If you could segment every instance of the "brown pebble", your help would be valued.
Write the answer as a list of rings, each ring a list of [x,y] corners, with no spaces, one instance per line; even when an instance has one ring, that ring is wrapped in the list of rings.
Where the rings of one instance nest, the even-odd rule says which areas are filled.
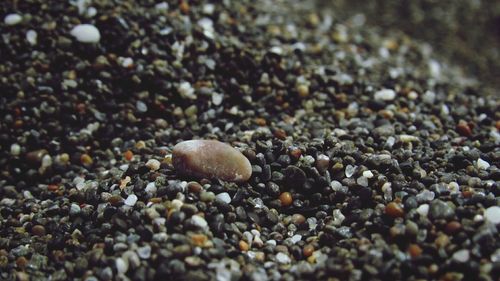
[[[445,228],[446,233],[450,235],[457,233],[460,229],[461,228],[461,224],[459,222],[455,221],[448,222]]]
[[[37,150],[29,152],[26,155],[26,159],[29,163],[37,165],[41,162],[44,155],[48,154],[48,151],[44,149],[39,149],[41,150]]]
[[[292,204],[293,200],[292,196],[290,192],[283,192],[279,197],[279,199],[281,203],[281,205],[287,207],[285,206],[290,206]]]
[[[423,250],[421,249],[419,245],[415,244],[410,244],[409,249],[408,247],[408,251],[410,255],[410,256],[414,258],[420,256]]]
[[[306,257],[308,257],[312,255],[315,249],[313,248],[315,247],[310,244],[308,244],[304,246],[303,251],[303,255]]]
[[[134,156],[132,151],[128,150],[124,153],[124,156],[127,161],[131,161],[133,159],[133,155]]]
[[[390,216],[394,218],[399,217],[404,217],[405,214],[403,209],[401,205],[395,202],[391,202],[386,206],[385,211],[385,213]]]
[[[123,202],[123,198],[119,195],[112,195],[112,196],[108,198],[108,202],[112,205],[118,205]]]
[[[296,160],[298,160],[300,157],[302,153],[301,149],[297,147],[291,147],[289,152],[291,157],[295,159]]]
[[[173,149],[173,164],[175,168],[180,174],[200,178],[216,178],[227,181],[236,182],[245,182],[251,177],[252,171],[251,166],[249,161],[241,152],[229,145],[215,140],[191,140],[178,143]]]
[[[248,243],[242,240],[240,240],[239,243],[239,247],[241,251],[247,251],[249,250],[249,246]]]
[[[33,226],[31,231],[33,232],[31,233],[37,236],[44,236],[46,233],[45,227],[41,225],[35,225],[36,226]]]
[[[306,219],[303,215],[299,214],[294,214],[292,217],[292,221],[295,225],[299,225],[303,224],[306,220]]]
[[[203,187],[197,182],[192,181],[194,182],[189,182],[187,186],[188,191],[194,193],[199,193],[202,189],[203,191]]]
[[[16,263],[17,267],[22,268],[20,269],[24,269],[28,263],[28,260],[23,256],[20,257],[16,259]]]
[[[461,120],[458,124],[456,128],[457,132],[463,136],[468,137],[472,136],[472,131],[469,125],[465,121]]]

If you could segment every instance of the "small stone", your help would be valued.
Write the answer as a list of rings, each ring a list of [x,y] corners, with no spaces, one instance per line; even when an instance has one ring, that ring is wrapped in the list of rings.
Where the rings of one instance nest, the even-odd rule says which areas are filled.
[[[92,165],[93,161],[93,159],[87,154],[82,154],[80,158],[80,160],[82,164],[87,166]]]
[[[283,192],[279,197],[279,199],[281,203],[282,206],[287,207],[285,206],[290,206],[292,204],[293,200],[291,193],[287,192]]]
[[[306,220],[306,218],[301,214],[294,214],[292,217],[292,223],[298,226],[299,225],[303,224]]]
[[[280,252],[276,254],[276,261],[281,264],[287,264],[291,263],[291,259],[290,258],[287,254]]]
[[[311,256],[314,251],[315,251],[314,246],[310,245],[312,244],[306,244],[308,245],[304,246],[303,250],[303,254],[306,258],[307,257]]]
[[[484,215],[485,220],[495,225],[500,223],[500,207],[498,206],[491,206],[485,210]]]
[[[347,178],[349,178],[355,173],[356,169],[356,167],[351,165],[347,165],[345,169],[345,174]]]
[[[457,132],[463,136],[468,137],[472,136],[472,131],[468,124],[464,121],[462,120],[457,124],[456,128]]]
[[[193,224],[202,229],[206,229],[208,228],[208,224],[206,220],[202,217],[198,215],[193,215],[191,218]]]
[[[445,202],[438,199],[435,200],[430,203],[429,213],[430,217],[434,219],[448,219],[452,218],[455,214],[455,212],[448,203]]]
[[[117,270],[117,271],[119,274],[123,274],[127,272],[128,271],[129,263],[124,259],[120,257],[118,257],[117,259],[116,257],[115,263]]]
[[[391,202],[386,206],[385,211],[385,213],[390,216],[394,218],[399,217],[404,217],[405,214],[403,209],[401,205],[395,202]]]
[[[332,224],[335,226],[340,226],[345,219],[345,217],[341,212],[339,209],[335,209],[334,211],[333,209],[333,219]]]
[[[454,253],[452,257],[454,261],[461,263],[466,263],[470,258],[470,254],[469,250],[465,249],[463,249]]]
[[[249,246],[248,243],[242,240],[239,241],[239,246],[240,250],[245,252],[249,250]]]
[[[231,198],[229,194],[226,192],[222,192],[224,193],[220,193],[216,195],[216,198],[219,200],[228,204],[231,202]]]
[[[460,230],[461,226],[462,225],[458,222],[456,221],[452,221],[448,223],[445,228],[445,232],[450,235],[454,234]]]
[[[81,24],[74,27],[73,28],[70,32],[71,35],[76,38],[79,42],[86,43],[98,43],[100,40],[101,36],[99,31],[94,25],[88,24]]]
[[[131,207],[135,205],[138,200],[138,197],[134,194],[132,194],[127,197],[127,198],[124,202],[125,205],[130,206],[131,206]]]
[[[152,171],[156,171],[160,168],[161,162],[155,159],[151,159],[147,161],[146,166],[147,167]]]
[[[137,252],[138,256],[142,259],[149,259],[151,255],[151,246],[147,245],[144,246],[139,248],[138,247]]]
[[[317,171],[323,172],[327,170],[329,166],[330,161],[329,157],[323,154],[322,154],[318,156],[316,162],[316,168],[319,170]]]
[[[196,91],[194,90],[189,82],[182,82],[179,84],[178,91],[181,96],[181,97],[193,100],[195,100],[197,97],[194,92]]]
[[[10,152],[12,156],[19,156],[21,151],[21,148],[19,144],[15,143],[13,144],[12,144],[10,148]]]
[[[410,244],[408,251],[411,257],[415,258],[419,256],[420,256],[423,251],[419,245],[415,244]]]
[[[377,100],[387,101],[394,100],[396,96],[396,92],[394,90],[390,89],[384,89],[377,91],[374,95],[374,99]]]
[[[419,206],[416,210],[416,211],[419,215],[423,217],[427,217],[429,210],[429,205],[427,204],[423,204]]]
[[[18,14],[14,13],[10,14],[9,13],[6,17],[5,15],[4,22],[5,24],[11,26],[19,24],[22,20],[22,16]]]
[[[305,84],[298,84],[296,88],[298,93],[301,98],[304,98],[308,96],[309,94],[309,87]]]
[[[45,227],[41,225],[36,225],[32,227],[32,230],[31,230],[34,235],[39,236],[44,236],[46,233]]]
[[[480,158],[478,158],[477,163],[477,168],[480,169],[485,170],[489,168],[490,166],[490,164],[486,161]]]
[[[238,182],[245,182],[251,177],[252,169],[249,160],[238,150],[227,144],[213,140],[191,140],[178,143],[173,150],[173,165],[178,172],[187,176],[192,176],[202,178],[216,178],[227,181]]]

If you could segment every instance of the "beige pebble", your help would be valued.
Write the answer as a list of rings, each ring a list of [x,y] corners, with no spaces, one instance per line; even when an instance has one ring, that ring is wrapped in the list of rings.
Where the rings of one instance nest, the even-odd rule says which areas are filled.
[[[229,145],[215,140],[191,140],[178,143],[173,150],[172,161],[175,168],[179,173],[188,176],[203,178],[216,178],[227,181],[238,182],[242,182],[246,181],[250,178],[252,171],[251,166],[249,161],[241,152]]]

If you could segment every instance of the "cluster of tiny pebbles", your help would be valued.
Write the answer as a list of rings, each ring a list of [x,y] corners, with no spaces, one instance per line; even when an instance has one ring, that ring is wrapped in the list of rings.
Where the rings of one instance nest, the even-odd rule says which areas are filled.
[[[479,84],[461,74],[460,69],[437,59],[429,47],[401,34],[386,34],[368,25],[362,13],[341,21],[333,12],[323,13],[308,1],[173,1],[28,0],[0,2],[0,280],[256,280],[498,280],[500,273],[500,169],[500,114],[498,97],[484,95]]]

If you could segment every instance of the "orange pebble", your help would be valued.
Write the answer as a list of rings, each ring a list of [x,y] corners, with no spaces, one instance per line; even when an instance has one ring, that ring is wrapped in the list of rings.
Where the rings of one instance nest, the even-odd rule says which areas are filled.
[[[315,249],[314,248],[311,244],[307,244],[309,245],[304,246],[303,250],[303,254],[306,258],[307,257],[311,256]]]
[[[124,153],[124,156],[127,161],[131,161],[133,157],[134,156],[132,151],[128,150]]]
[[[80,158],[81,163],[84,165],[91,165],[93,163],[93,159],[87,154],[82,154]]]
[[[395,202],[391,202],[386,206],[385,211],[385,213],[390,216],[394,218],[399,217],[404,217],[404,211],[400,204],[399,204]]]
[[[292,204],[293,200],[292,196],[290,192],[283,192],[279,197],[280,202],[281,200],[281,205],[287,207],[285,206],[290,206]]]
[[[249,250],[249,246],[248,243],[242,240],[240,240],[239,243],[239,247],[241,251],[247,251]]]
[[[409,249],[408,247],[408,251],[410,255],[410,256],[414,258],[420,256],[423,250],[416,244],[410,244]]]

